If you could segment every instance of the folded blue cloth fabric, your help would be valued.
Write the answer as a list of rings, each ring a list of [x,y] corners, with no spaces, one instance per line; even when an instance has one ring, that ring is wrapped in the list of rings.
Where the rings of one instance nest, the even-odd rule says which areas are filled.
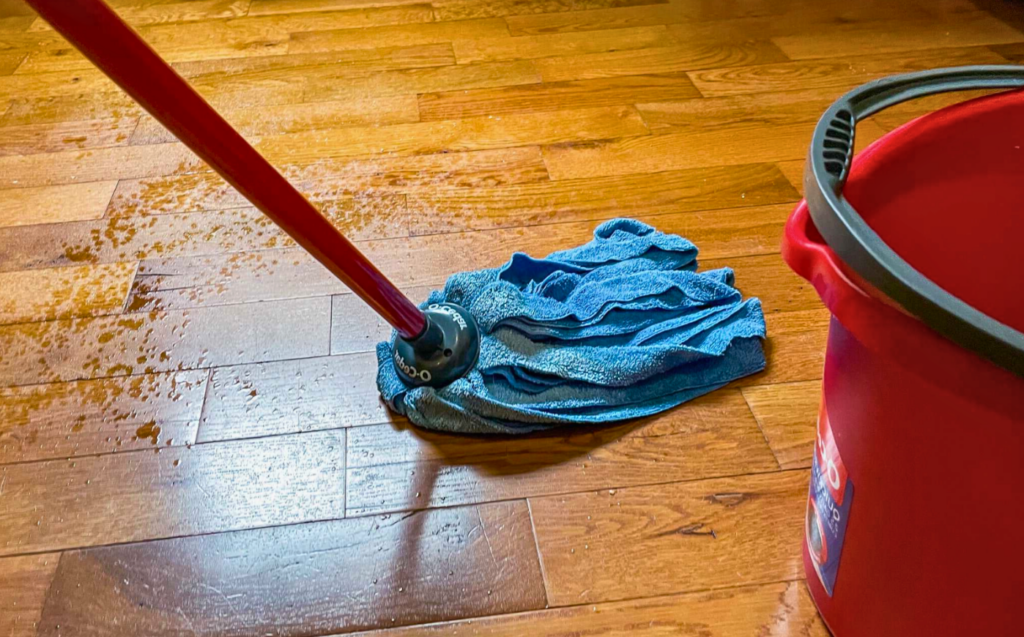
[[[761,341],[765,335],[765,324],[759,299],[743,299],[733,285],[733,272],[727,268],[697,273],[697,247],[682,237],[661,233],[649,225],[626,218],[600,224],[591,243],[536,259],[518,252],[501,268],[454,274],[442,291],[434,291],[424,304],[450,302],[468,309],[476,319],[481,333],[480,357],[473,371],[442,389],[407,387],[395,371],[389,343],[378,343],[378,387],[390,408],[424,428],[463,433],[524,433],[559,425],[613,422],[657,413],[714,390],[735,379],[762,370],[766,364]]]

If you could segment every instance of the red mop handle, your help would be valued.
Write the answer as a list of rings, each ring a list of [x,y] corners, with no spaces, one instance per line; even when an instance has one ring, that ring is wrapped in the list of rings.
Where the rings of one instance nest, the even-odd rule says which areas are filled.
[[[423,313],[403,294],[347,239],[234,129],[130,27],[103,0],[26,0],[48,23],[179,139],[359,296],[406,338],[418,337],[426,325]]]

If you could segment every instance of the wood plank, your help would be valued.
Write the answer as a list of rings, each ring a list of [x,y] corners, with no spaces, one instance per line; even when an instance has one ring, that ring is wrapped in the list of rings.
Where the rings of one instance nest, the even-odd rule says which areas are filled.
[[[155,4],[137,3],[131,4],[118,7],[116,11],[121,18],[135,28],[157,24],[177,23],[204,20],[235,18],[246,15],[250,0],[194,0],[182,2],[171,2]],[[53,29],[40,18],[31,27],[30,31],[48,31]]]
[[[130,119],[112,119],[80,121],[54,124],[47,123],[0,127],[0,155],[22,155],[40,153],[59,152],[68,150],[117,146],[127,144],[130,136],[138,121]]]
[[[255,208],[237,208],[217,212],[127,217],[110,217],[102,220],[28,227],[0,228],[0,239],[12,247],[0,254],[0,271],[79,264],[95,264],[163,257],[215,254],[289,247],[296,245],[292,239]],[[316,202],[323,215],[350,238],[361,239],[408,235],[405,199],[399,195]]]
[[[20,17],[26,18],[21,21],[26,27],[36,18],[36,12],[22,0],[0,0],[0,18]]]
[[[796,190],[803,193],[803,182],[805,159],[800,159],[791,161],[779,162],[776,164]]]
[[[661,75],[644,75],[602,79],[549,83],[468,91],[451,91],[423,94],[419,95],[419,113],[422,120],[440,120],[520,112],[538,112],[604,106],[625,106],[649,100],[675,100],[700,97],[699,93],[684,74],[665,74]]]
[[[808,473],[800,471],[621,489],[608,489],[579,494],[530,498],[531,507],[550,605],[579,604],[801,578],[803,569],[799,551],[807,494]]]
[[[767,365],[766,370],[739,380],[735,383],[740,386],[753,386],[821,379],[822,375],[830,314],[826,309],[766,313],[767,333],[768,337],[765,343]]]
[[[265,137],[255,146],[272,161],[295,162],[309,162],[328,157],[370,155],[379,153],[412,154],[445,151],[469,151],[605,138],[648,134],[648,130],[633,107],[600,107],[550,113],[521,113],[497,117],[491,116],[396,125],[377,128],[347,128]]]
[[[358,101],[340,101],[249,107],[222,111],[221,115],[239,132],[247,136],[271,135],[350,126],[376,126],[420,121],[416,96],[408,95]],[[131,144],[150,144],[176,141],[176,137],[151,117],[145,116],[131,137]]]
[[[280,59],[294,61],[328,56],[350,58],[356,53],[364,54],[362,60],[319,64],[276,64],[267,66],[245,63],[244,67],[256,67],[252,70],[236,71],[232,69],[205,72],[193,76],[190,82],[216,106],[228,110],[260,104],[290,104],[299,102],[354,101],[405,95],[434,90],[438,87],[471,88],[507,83],[534,83],[539,81],[536,71],[527,63],[454,66],[450,44],[419,47],[429,52],[415,57],[407,54],[408,48],[392,49],[393,54],[384,55],[377,49],[271,57],[264,60],[276,62]]]
[[[195,442],[208,376],[208,371],[201,370],[27,386],[0,389],[0,463],[24,462],[153,448],[158,442],[164,446],[185,446]]]
[[[393,329],[362,300],[350,293],[332,298],[331,355],[365,352],[373,352],[377,343],[390,339]],[[435,286],[426,286],[404,289],[403,291],[413,302],[418,304],[425,301]],[[367,370],[375,373],[375,367],[371,367]]]
[[[410,47],[383,47],[301,54],[286,54],[284,40],[279,44],[261,46],[268,51],[265,55],[238,55],[234,57],[205,57],[195,52],[167,53],[167,59],[182,76],[197,84],[202,84],[208,100],[217,100],[218,94],[207,89],[206,84],[217,86],[230,80],[238,80],[237,76],[259,72],[291,70],[295,72],[324,72],[320,66],[331,66],[335,72],[355,76],[383,71],[454,63],[454,55],[448,43]],[[89,67],[87,61],[74,55],[71,49],[44,49],[35,52],[19,69],[19,73],[49,71],[73,71]],[[216,74],[220,76],[204,84],[202,78]],[[278,73],[280,77],[289,78],[288,74]]]
[[[577,10],[553,13],[538,13],[510,16],[506,18],[511,36],[536,35],[630,28],[671,24],[692,19],[691,15],[684,9],[685,5],[677,3],[665,3],[640,6],[585,10]]]
[[[134,310],[175,309],[232,303],[345,293],[346,289],[317,262],[299,249],[229,255],[155,259],[142,262],[127,306]],[[417,287],[440,287],[453,272],[500,266],[517,250],[538,256],[590,241],[595,223],[590,221],[530,228],[519,228],[416,237],[406,240],[367,241],[359,244],[360,249],[400,287],[415,294]],[[699,246],[702,258],[733,258],[744,255],[775,253],[780,243],[783,226],[794,205],[788,204],[637,217],[663,231],[687,236]],[[352,300],[344,310],[359,314],[359,301]],[[388,331],[375,331],[363,326],[358,334],[374,333],[387,337]],[[339,312],[342,301],[334,299]]]
[[[734,271],[736,286],[746,297],[755,296],[760,299],[765,313],[789,312],[807,310],[819,310],[822,305],[820,298],[810,283],[797,275],[786,265],[779,254],[768,254],[755,256],[733,257],[725,259],[700,259],[700,271],[722,268],[729,268]]]
[[[538,147],[518,147],[504,149],[405,156],[378,155],[374,157],[326,159],[303,165],[278,165],[278,169],[297,188],[313,201],[335,200],[346,196],[384,194],[435,187],[439,185],[468,188],[537,182],[547,180],[548,174]],[[215,172],[119,181],[107,210],[107,215],[121,216],[216,210],[247,206],[248,202]]]
[[[25,96],[12,99],[10,107],[0,120],[1,127],[33,125],[40,126],[57,123],[102,120],[124,128],[137,123],[143,111],[127,94],[119,92],[106,93],[86,93],[67,96],[49,97],[31,97]]]
[[[544,593],[526,502],[519,501],[466,508],[424,512],[403,517],[391,516],[333,521],[72,552],[62,557],[42,615],[42,634],[57,635],[56,625],[82,635],[102,634],[110,625],[131,626],[141,634],[160,636],[187,634],[233,636],[268,634],[296,637],[539,609],[544,606]],[[324,500],[341,484],[321,468],[308,477],[323,480],[324,495],[303,497]],[[309,459],[317,449],[309,448],[296,455]],[[290,476],[286,482],[302,481],[301,472]],[[218,446],[238,446],[248,443],[226,443]]]
[[[91,66],[66,72],[29,74],[22,73],[0,76],[0,99],[11,99],[29,95],[44,97],[71,95],[87,92],[111,92],[117,89],[116,85],[98,70]],[[19,67],[19,71],[30,63],[31,54]],[[36,38],[44,34],[35,34]]]
[[[739,392],[724,389],[657,416],[612,426],[563,428],[544,433],[517,437],[467,437],[421,431],[406,424],[361,427],[350,429],[347,515],[427,508],[549,494],[570,493],[605,487],[647,484],[778,469],[777,465]]]
[[[0,189],[36,187],[120,179],[128,179],[188,173],[197,169],[206,169],[205,164],[182,144],[161,144],[152,146],[101,148],[88,150],[11,156],[0,156]],[[10,194],[4,193],[5,198]]]
[[[989,47],[995,52],[1003,57],[1007,60],[1014,62],[1021,62],[1024,58],[1024,43],[1012,43],[1014,44],[996,45]]]
[[[540,78],[532,62],[527,61],[502,62],[416,68],[372,75],[361,78],[331,78],[309,85],[303,93],[304,101],[319,101],[331,99],[367,99],[390,95],[406,95],[448,90],[470,90],[482,88],[540,83]]]
[[[10,75],[22,64],[27,54],[23,52],[15,51],[5,52],[0,53],[0,76]]]
[[[291,41],[291,37],[311,32],[334,33],[350,33],[363,42],[374,41],[378,43],[337,48],[364,48],[398,46],[404,44],[395,39],[367,38],[362,33],[373,28],[405,30],[415,32],[417,25],[433,21],[432,11],[428,3],[315,13],[245,17],[228,20],[212,20],[174,24],[158,24],[139,28],[139,33],[161,56],[173,62],[225,58],[274,56],[292,52]],[[31,55],[18,73],[41,73],[46,71],[87,69],[91,66],[83,56],[60,39],[55,39]],[[412,39],[408,44],[436,43],[443,40],[426,41]],[[34,33],[37,38],[45,37],[47,33]],[[502,22],[501,33],[508,34]]]
[[[821,381],[811,381],[748,387],[742,389],[743,395],[755,416],[776,458],[783,469],[807,468],[811,466],[816,436],[816,426],[819,406],[821,401]]]
[[[550,57],[534,60],[534,64],[545,82],[593,79],[654,73],[671,73],[704,69],[754,65],[782,62],[789,60],[776,46],[767,40],[738,39],[719,41],[685,41],[678,45],[596,53]]]
[[[272,15],[345,10],[413,4],[421,4],[420,0],[253,0],[246,15],[253,16]]]
[[[664,26],[657,26],[616,29],[583,33],[565,33],[548,35],[508,37],[504,38],[491,37],[467,38],[453,41],[453,46],[458,63],[538,58],[646,48],[672,45],[676,43]]]
[[[0,361],[0,386],[14,386],[189,369],[200,369],[212,366],[319,356],[327,355],[329,346],[330,300],[325,298],[251,304],[241,313],[234,305],[191,310],[52,321],[0,327],[0,346],[5,355]]]
[[[507,25],[502,19],[493,19],[463,20],[456,22],[439,22],[411,25],[397,25],[349,30],[341,29],[329,30],[323,29],[292,34],[287,46],[288,53],[305,53],[391,46],[410,46],[453,42],[461,39],[484,38],[508,38]]]
[[[331,67],[329,71],[340,76],[344,71],[353,76],[367,75],[379,72],[455,64],[454,54],[449,43],[406,46],[387,46],[376,48],[344,50],[316,53],[275,55],[271,56],[209,59],[175,62],[173,67],[186,78],[197,81],[216,73],[217,78],[211,84],[218,85],[242,75],[257,72],[291,70],[303,73],[316,73],[324,67]],[[288,74],[279,74],[280,78],[288,78]]]
[[[654,4],[662,4],[666,0],[497,0],[492,2],[482,3],[476,0],[434,0],[433,4],[437,20],[462,20],[477,18],[531,14],[542,14],[614,7],[627,7]]]
[[[17,188],[5,191],[0,201],[0,228],[98,219],[102,217],[116,186],[116,181],[96,181],[87,183],[54,186]]]
[[[543,150],[545,163],[553,180],[576,179],[636,173],[691,169],[700,167],[775,162],[799,159],[806,154],[816,122],[781,123],[767,126],[757,121],[747,122],[740,120],[739,124],[705,127],[696,122],[673,131],[649,136],[587,142],[574,142],[545,146]],[[882,136],[886,131],[873,121],[866,121],[858,125],[857,140],[859,144],[867,144]]]
[[[409,195],[409,202],[412,234],[417,235],[588,220],[608,219],[620,216],[649,215],[783,203],[797,200],[798,196],[776,167],[770,164],[753,164],[741,166],[714,167],[633,175],[625,175],[469,190],[438,188],[429,193]]]
[[[464,634],[493,637],[518,637],[525,634],[553,637],[574,637],[578,635],[622,636],[631,635],[674,635],[710,637],[738,637],[746,635],[828,637],[829,633],[819,616],[803,581],[722,589],[712,592],[693,593],[562,608],[446,623],[360,633],[352,637],[423,637]]]
[[[32,637],[38,634],[37,629],[46,595],[58,565],[60,554],[42,554],[0,559],[0,632],[7,637]]]
[[[690,73],[690,77],[704,96],[711,97],[762,92],[832,88],[840,91],[850,89],[877,78],[895,74],[951,66],[975,64],[995,64],[1006,63],[1002,57],[987,48],[967,48],[916,52],[898,56],[888,55],[875,55],[857,56],[838,59],[806,60],[749,67],[705,70]]]
[[[157,449],[157,454],[141,451],[6,466],[4,543],[0,555],[110,544],[342,517],[344,499],[345,433],[341,430],[265,439]]]
[[[78,317],[95,316],[119,312],[126,302],[137,267],[137,263],[129,262],[7,272],[0,272],[0,324],[4,324]]]
[[[545,81],[601,78],[655,72],[677,72],[713,68],[752,65],[788,60],[776,46],[767,40],[716,38],[717,39],[682,39],[681,43],[670,46],[625,50],[615,50],[604,53],[599,53],[550,57],[535,60],[535,64]]]
[[[797,60],[814,58],[837,57],[845,58],[870,49],[874,54],[899,53],[929,49],[951,48],[1013,43],[1024,41],[1024,34],[982,11],[970,13],[961,13],[948,20],[886,21],[831,26],[827,28],[809,30],[803,33],[773,38],[774,42],[792,59]]]
[[[373,379],[377,364],[375,355],[370,352],[352,355],[324,357],[224,367],[213,370],[198,436],[199,442],[205,442],[295,433],[387,422],[390,414],[381,401]]]

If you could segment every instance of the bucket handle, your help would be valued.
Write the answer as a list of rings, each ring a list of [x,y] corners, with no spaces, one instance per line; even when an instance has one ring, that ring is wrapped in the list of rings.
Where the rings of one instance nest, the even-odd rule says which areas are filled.
[[[852,165],[856,122],[889,107],[916,98],[952,91],[1024,87],[1024,66],[986,65],[933,70],[904,74],[877,80],[848,92],[827,109],[815,128],[804,175],[805,198],[814,224],[831,249],[858,275],[907,311],[922,320],[945,337],[1020,376],[1024,376],[1024,334],[972,307],[935,284],[895,253],[869,226],[844,196],[843,190]]]

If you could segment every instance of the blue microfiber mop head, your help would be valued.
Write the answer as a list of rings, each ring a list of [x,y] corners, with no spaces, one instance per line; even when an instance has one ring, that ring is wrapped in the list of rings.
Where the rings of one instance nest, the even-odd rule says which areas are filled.
[[[476,319],[481,335],[479,360],[470,373],[442,388],[406,386],[394,368],[391,343],[378,343],[378,387],[390,408],[424,428],[461,433],[524,433],[559,425],[604,423],[654,414],[716,389],[737,378],[762,370],[766,364],[761,342],[765,335],[765,324],[759,299],[744,299],[733,286],[733,272],[727,268],[697,273],[697,247],[680,236],[664,234],[637,220],[617,219],[600,224],[591,243],[536,259],[518,252],[501,268],[455,274],[423,304],[454,303],[468,310]]]

